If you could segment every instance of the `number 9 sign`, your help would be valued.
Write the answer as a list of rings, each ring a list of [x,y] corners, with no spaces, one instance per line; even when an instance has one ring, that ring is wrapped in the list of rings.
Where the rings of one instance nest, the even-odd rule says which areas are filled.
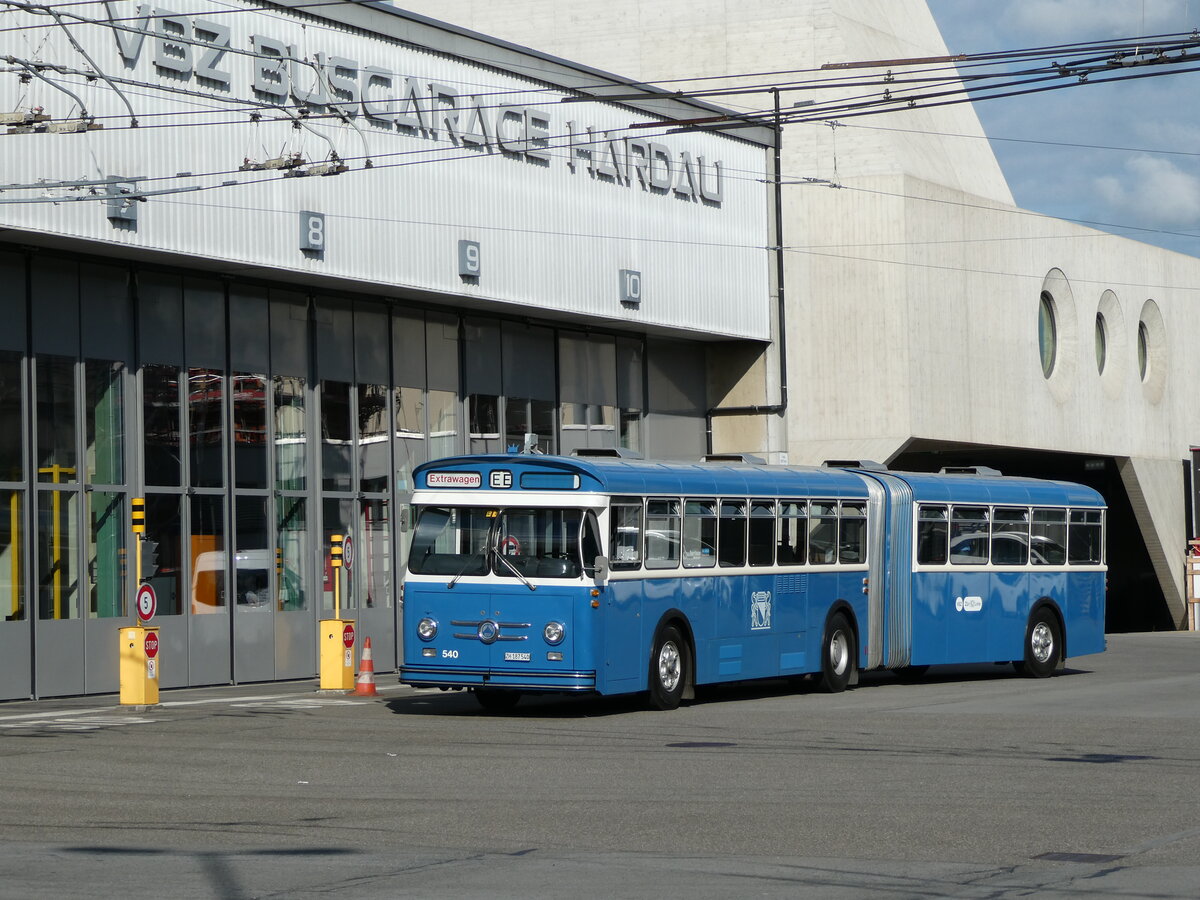
[[[463,277],[478,278],[481,274],[481,266],[480,243],[461,239],[458,243],[459,255],[459,274]]]

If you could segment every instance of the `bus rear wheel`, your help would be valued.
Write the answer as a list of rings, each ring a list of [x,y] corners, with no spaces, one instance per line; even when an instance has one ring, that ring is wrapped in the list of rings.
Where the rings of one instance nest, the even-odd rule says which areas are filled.
[[[660,629],[655,639],[649,667],[649,684],[650,705],[657,710],[674,710],[680,705],[689,674],[687,649],[679,630],[674,626],[667,626]]]
[[[827,622],[822,645],[822,670],[820,678],[820,685],[823,690],[832,693],[842,692],[849,684],[855,669],[855,642],[853,633],[844,614],[839,612],[831,616]]]
[[[1062,660],[1062,637],[1057,618],[1049,608],[1041,607],[1030,617],[1024,644],[1024,660],[1016,662],[1014,666],[1018,672],[1037,678],[1043,678],[1052,675]]]
[[[487,688],[475,688],[472,693],[482,708],[490,712],[503,712],[511,710],[515,707],[520,699],[521,695],[518,691]]]

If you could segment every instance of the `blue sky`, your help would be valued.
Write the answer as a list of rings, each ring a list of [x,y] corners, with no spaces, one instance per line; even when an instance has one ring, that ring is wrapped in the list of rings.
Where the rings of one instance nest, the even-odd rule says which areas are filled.
[[[1200,71],[1107,85],[1095,84],[1027,96],[977,103],[976,109],[1019,206],[1062,218],[1195,234],[1188,236],[1104,228],[1160,246],[1200,257]],[[1200,0],[928,0],[950,52],[973,53],[1189,31],[1200,26]],[[1081,148],[1019,142],[1042,141],[1089,145]]]

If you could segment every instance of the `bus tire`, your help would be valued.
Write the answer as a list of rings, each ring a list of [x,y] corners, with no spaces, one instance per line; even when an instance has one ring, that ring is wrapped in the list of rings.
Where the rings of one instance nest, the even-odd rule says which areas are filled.
[[[1054,613],[1049,607],[1041,606],[1031,616],[1028,624],[1024,645],[1024,660],[1015,664],[1016,671],[1034,678],[1043,678],[1052,675],[1062,660],[1062,638],[1060,626]]]
[[[677,627],[669,625],[659,629],[655,639],[649,663],[649,694],[651,707],[660,710],[674,710],[680,705],[689,676],[688,649]]]
[[[521,696],[519,691],[490,688],[474,688],[473,693],[477,701],[482,708],[490,712],[506,712],[512,710],[517,704]]]
[[[855,671],[855,638],[848,621],[842,612],[836,612],[827,621],[822,643],[822,667],[820,682],[821,689],[830,693],[842,692],[848,686]]]

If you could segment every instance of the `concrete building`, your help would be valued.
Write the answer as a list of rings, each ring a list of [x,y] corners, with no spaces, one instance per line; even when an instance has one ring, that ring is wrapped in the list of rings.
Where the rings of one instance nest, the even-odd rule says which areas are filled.
[[[789,125],[783,135],[786,355],[786,394],[785,431],[778,442],[748,421],[716,417],[715,449],[764,450],[800,463],[833,458],[877,459],[898,468],[936,468],[947,464],[988,463],[1007,473],[1069,478],[1099,488],[1109,501],[1110,629],[1179,627],[1184,621],[1184,564],[1190,509],[1186,461],[1200,433],[1200,410],[1189,388],[1200,377],[1195,310],[1200,260],[1017,209],[969,104],[848,121],[844,127]],[[406,5],[465,26],[675,89],[714,86],[712,81],[688,81],[739,73],[804,73],[745,77],[756,83],[818,77],[811,70],[826,63],[944,56],[948,51],[923,0],[663,0],[653,4],[616,0],[601,7],[572,0],[516,0],[501,4],[469,0],[411,0]],[[815,88],[784,95],[784,106],[800,100],[833,101],[852,91]],[[761,110],[770,104],[760,95],[727,100]],[[775,403],[779,391],[765,383],[758,403]],[[802,178],[825,179],[838,189],[796,181]]]
[[[162,687],[307,677],[317,672],[317,623],[334,612],[329,536],[347,535],[341,610],[372,641],[378,670],[396,669],[399,580],[408,541],[405,507],[413,465],[435,456],[474,451],[624,446],[655,456],[696,457],[704,450],[710,381],[735,398],[763,380],[755,361],[773,341],[772,131],[703,135],[629,126],[715,113],[648,89],[621,103],[598,101],[579,89],[622,82],[602,72],[380,5],[194,1],[176,11],[126,2],[38,11],[10,3],[0,84],[0,166],[0,467],[0,699],[116,691],[118,627],[132,623],[136,571],[130,501],[145,498],[147,541],[142,574],[157,591]]]

